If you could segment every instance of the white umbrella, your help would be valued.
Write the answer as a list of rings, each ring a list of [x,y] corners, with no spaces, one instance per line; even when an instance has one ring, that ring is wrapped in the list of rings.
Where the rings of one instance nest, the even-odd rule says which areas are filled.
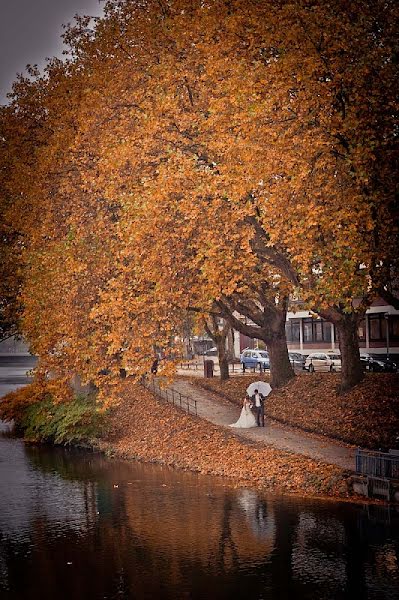
[[[257,381],[250,384],[247,389],[246,392],[248,396],[252,396],[255,392],[255,390],[256,390],[264,396],[268,396],[272,390],[272,389],[269,383],[262,381]]]

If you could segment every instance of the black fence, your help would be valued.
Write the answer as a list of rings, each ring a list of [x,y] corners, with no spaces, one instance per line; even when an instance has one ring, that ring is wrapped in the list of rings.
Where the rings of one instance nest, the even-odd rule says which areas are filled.
[[[242,373],[269,372],[270,370],[269,368],[265,369],[260,365],[255,366],[251,367],[245,367],[239,363],[229,363],[228,365],[229,373],[236,374]],[[204,362],[181,361],[180,364],[180,369],[184,370],[193,371],[200,371],[204,374]],[[213,366],[212,370],[214,374],[220,374],[220,368],[219,363],[211,359],[206,359],[205,362],[212,362]]]
[[[229,373],[254,373],[258,372],[261,373],[270,372],[270,368],[264,368],[261,364],[249,367],[239,363],[228,363]],[[204,372],[204,362],[200,361],[181,361],[179,366],[181,370],[195,371],[199,371]],[[290,361],[293,369],[299,372],[305,372],[302,364],[295,363],[294,361]],[[215,361],[210,358],[206,358],[205,361],[213,361],[213,373],[220,373],[219,363]]]
[[[204,372],[204,362],[200,361],[180,361],[180,369],[185,369],[191,371],[199,371]],[[237,373],[242,372],[242,365],[238,363],[228,363],[229,372],[233,373]],[[212,361],[213,365],[213,372],[220,372],[219,363],[215,361],[210,358],[205,358],[205,362]]]
[[[387,452],[389,453],[367,451],[358,449],[356,453],[356,472],[360,474],[383,478],[394,479],[399,479],[399,452],[395,451]]]
[[[146,380],[142,381],[142,385],[159,397],[176,406],[189,414],[197,415],[197,400],[174,389],[169,387],[167,388],[162,388],[155,379],[151,380]]]

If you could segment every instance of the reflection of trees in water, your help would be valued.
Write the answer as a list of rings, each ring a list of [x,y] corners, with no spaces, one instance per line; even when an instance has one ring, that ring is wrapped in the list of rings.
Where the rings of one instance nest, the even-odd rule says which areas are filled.
[[[273,550],[273,538],[262,532],[261,536],[253,523],[256,519],[256,514],[251,515],[251,519],[244,513],[235,498],[235,494],[230,491],[215,490],[201,485],[175,488],[172,484],[159,488],[159,484],[153,488],[144,490],[137,496],[126,495],[126,512],[134,534],[168,555],[171,562],[179,563],[181,557],[192,559],[216,569],[235,569],[238,565],[262,560]],[[155,514],[147,508],[155,506]],[[266,507],[258,510],[268,513]]]
[[[310,590],[320,597],[361,597],[376,584],[381,589],[391,590],[389,579],[397,583],[397,544],[389,541],[390,525],[372,548],[359,528],[359,509],[331,507],[328,512],[323,504],[264,498],[253,490],[243,489],[235,491],[219,486],[214,479],[143,465],[114,462],[89,454],[39,452],[29,451],[35,469],[41,473],[39,480],[53,482],[37,491],[35,496],[43,510],[31,521],[30,540],[6,540],[0,551],[0,571],[18,591],[19,596],[32,599],[109,597],[197,598],[204,597],[226,598],[237,596],[256,598],[273,593],[273,598],[301,597]],[[59,509],[69,501],[68,494],[74,497],[75,515]],[[54,514],[59,520],[59,528],[55,529]],[[47,582],[47,591],[43,590],[42,580]],[[59,484],[64,478],[62,495]]]
[[[325,510],[304,511],[300,514],[294,540],[292,554],[293,576],[301,583],[318,585],[323,591],[323,597],[334,599],[339,597],[356,598],[398,598],[399,578],[398,554],[399,546],[397,535],[398,529],[392,522],[383,524],[370,518],[369,507],[362,509],[358,507],[347,507],[338,511],[336,516],[327,515]]]
[[[41,469],[27,459],[28,453],[23,443],[17,440],[2,440],[1,447],[0,478],[2,490],[0,498],[0,531],[3,536],[11,539],[15,543],[26,540],[29,544],[37,522],[42,520],[47,521],[53,530],[62,523],[67,523],[69,528],[83,533],[96,518],[96,502],[95,483],[89,480],[78,480],[61,476],[56,469]]]
[[[219,586],[218,597],[223,597],[223,590],[219,587],[225,573],[228,578],[243,565],[264,562],[272,549],[272,542],[264,532],[260,533],[267,511],[266,506],[255,504],[251,515],[244,513],[235,499],[235,493],[220,487],[211,479],[160,468],[107,461],[94,455],[62,451],[39,452],[34,449],[28,452],[31,464],[42,477],[64,482],[64,486],[79,489],[79,506],[75,510],[83,526],[78,533],[66,523],[60,523],[59,538],[51,536],[52,525],[45,510],[42,519],[33,524],[35,574],[27,574],[26,581],[31,598],[45,597],[37,582],[42,578],[49,580],[47,597],[91,597],[118,594],[122,596],[180,597],[182,589],[198,589],[208,596],[210,577],[214,585]],[[60,594],[56,589],[56,583],[68,576],[67,567],[73,575]],[[54,501],[50,487],[44,504]],[[96,577],[88,582],[87,573],[96,573]],[[6,560],[13,561],[10,554]],[[17,561],[21,571],[21,562]]]
[[[220,571],[223,572],[229,568],[237,569],[239,562],[239,554],[232,535],[231,525],[232,499],[228,494],[224,498],[224,504],[222,514],[220,533],[220,539],[218,549],[218,554],[217,561]]]
[[[387,597],[399,597],[399,544],[392,541],[387,541],[384,545],[376,548],[375,551],[374,560],[369,560],[366,565],[365,570],[365,578],[368,589],[377,589],[381,595],[383,594]]]
[[[110,517],[115,528],[118,515],[126,511],[132,535],[159,550],[167,552],[171,564],[181,562],[181,558],[190,556],[208,565],[217,557],[218,569],[222,566],[235,569],[239,562],[263,561],[273,549],[275,531],[272,504],[268,507],[255,491],[243,489],[232,495],[221,490],[216,494],[208,482],[201,484],[206,479],[190,474],[181,474],[173,471],[135,465],[135,470],[146,485],[140,486],[135,483],[122,494],[122,483],[117,494],[109,481],[132,479],[132,468],[123,463],[115,463],[82,453],[71,453],[67,451],[39,452],[33,450],[30,454],[30,461],[43,471],[54,473],[54,469],[66,479],[78,479],[84,481],[88,474],[96,480],[96,502],[92,509]],[[188,486],[180,485],[176,493],[175,479],[187,480]],[[89,506],[92,500],[89,496],[85,501]],[[237,493],[238,502],[233,501]]]
[[[210,494],[209,489],[197,485],[179,489],[178,496],[172,486],[142,490],[140,495],[124,494],[125,508],[130,527],[130,534],[145,550],[146,560],[144,579],[148,568],[154,573],[162,574],[162,580],[167,589],[179,589],[184,586],[197,590],[197,597],[230,597],[229,593],[237,596],[237,591],[229,587],[236,579],[241,568],[248,571],[265,566],[273,549],[274,527],[265,526],[266,521],[272,522],[273,509],[253,491],[253,499],[258,498],[257,502],[252,503],[250,513],[243,511],[233,492],[219,490]],[[250,584],[255,594],[259,593],[260,581],[253,575]],[[163,507],[154,514],[148,507]],[[253,532],[256,521],[261,524]],[[213,589],[209,588],[211,580]]]
[[[112,461],[99,454],[73,448],[67,449],[62,447],[46,446],[33,446],[26,446],[25,452],[32,467],[43,473],[57,474],[64,479],[76,481],[96,481],[109,478],[109,472],[112,468]]]
[[[302,512],[299,517],[295,538],[292,550],[292,568],[294,576],[305,583],[329,584],[329,597],[334,597],[334,594],[343,589],[346,581],[345,561],[343,557],[343,552],[345,540],[345,532],[341,523],[335,518],[324,518],[313,513]]]

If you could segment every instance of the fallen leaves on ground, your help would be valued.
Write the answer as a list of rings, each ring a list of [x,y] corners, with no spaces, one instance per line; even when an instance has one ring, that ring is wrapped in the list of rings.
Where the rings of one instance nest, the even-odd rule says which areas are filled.
[[[337,390],[340,379],[340,374],[315,373],[298,375],[282,389],[274,390],[266,401],[265,410],[267,416],[287,424],[365,448],[378,449],[398,448],[399,435],[399,375],[380,373],[367,374],[362,382],[347,394],[339,394]],[[224,383],[217,379],[191,378],[191,382],[220,395],[240,405],[247,387],[253,381],[261,379],[267,381],[268,376],[241,377],[233,377]]]
[[[255,486],[270,490],[309,495],[347,496],[349,492],[347,482],[348,474],[337,467],[319,462],[315,460],[237,438],[234,434],[195,416],[188,415],[171,405],[154,397],[150,392],[142,387],[126,381],[120,388],[121,403],[111,412],[111,431],[108,438],[99,443],[101,450],[126,458],[132,458],[169,465],[206,474],[220,475],[234,479],[238,484]]]

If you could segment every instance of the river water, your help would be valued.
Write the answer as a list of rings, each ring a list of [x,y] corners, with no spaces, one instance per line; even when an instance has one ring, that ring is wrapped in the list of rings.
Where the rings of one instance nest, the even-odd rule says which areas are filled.
[[[27,445],[13,437],[3,423],[0,438],[0,598],[9,600],[114,599],[300,599],[399,599],[399,513],[393,508],[319,501],[260,494],[251,489],[235,489],[223,479],[182,472],[159,466],[114,460],[88,452]],[[9,382],[0,377],[0,394],[21,383],[11,365]]]

